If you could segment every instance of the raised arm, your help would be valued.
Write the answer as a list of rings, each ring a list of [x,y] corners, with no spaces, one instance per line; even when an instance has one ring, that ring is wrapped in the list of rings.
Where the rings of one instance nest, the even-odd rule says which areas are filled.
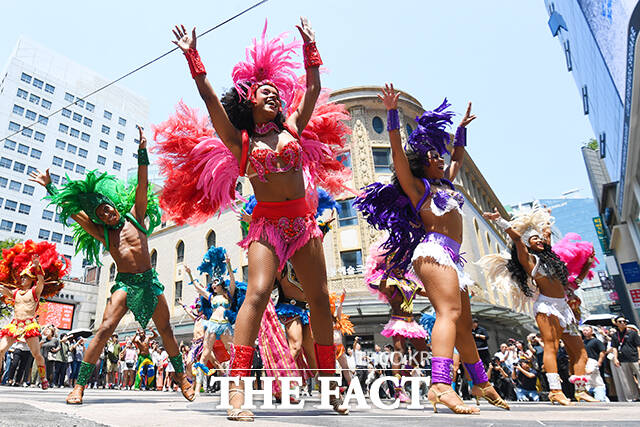
[[[195,321],[197,317],[191,312],[183,302],[181,298],[178,299],[178,304],[182,307],[185,312],[191,319]]]
[[[306,90],[297,110],[289,117],[287,121],[290,126],[294,126],[299,135],[304,130],[313,113],[321,89],[320,74],[319,67],[322,63],[315,42],[315,34],[310,25],[307,18],[301,17],[301,24],[297,26],[304,43],[303,48],[304,63],[306,71]]]
[[[105,246],[105,243],[103,229],[92,221],[90,219],[87,214],[82,212],[75,214],[70,217],[88,233],[99,241]],[[56,194],[58,190],[56,188],[53,184],[50,175],[49,169],[47,169],[44,174],[38,170],[32,171],[29,175],[29,180],[38,184],[46,188],[47,192],[50,194]]]
[[[196,48],[196,30],[194,26],[190,37],[183,24],[174,28],[173,33],[177,39],[172,41],[181,49],[187,59],[191,73],[201,97],[205,103],[211,119],[214,129],[225,145],[239,158],[241,152],[242,138],[241,133],[231,122],[212,86],[206,76],[206,72]]]
[[[338,302],[336,303],[334,317],[339,318],[337,319],[341,318],[343,310],[343,305],[346,294],[346,290],[344,288],[341,295],[341,296]]]
[[[581,284],[587,275],[591,268],[592,268],[595,257],[595,249],[590,256],[586,261],[584,264],[580,273],[577,277],[575,281],[577,285]]]
[[[11,291],[6,287],[4,285],[0,285],[0,294],[1,294],[10,299],[13,299],[13,295]]]
[[[460,170],[465,157],[466,157],[466,126],[472,122],[477,117],[471,113],[472,104],[469,102],[465,115],[459,125],[456,132],[453,145],[454,147],[451,156],[451,161],[445,172],[445,176],[448,180],[453,181]]]
[[[534,257],[529,252],[526,245],[522,242],[521,235],[510,226],[509,222],[502,218],[496,207],[493,213],[484,212],[483,217],[488,220],[494,221],[499,228],[504,231],[510,236],[516,247],[518,260],[528,274],[531,275],[536,263]]]
[[[148,201],[147,197],[148,189],[148,168],[149,162],[147,150],[147,140],[140,125],[136,125],[139,132],[138,164],[137,179],[138,180],[136,189],[135,202],[133,209],[135,218],[140,224],[144,224]]]
[[[33,266],[35,267],[36,273],[36,297],[39,299],[41,295],[44,288],[44,273],[40,263],[39,255],[35,254],[32,259]]]
[[[236,288],[236,284],[233,271],[229,257],[225,253],[225,260],[229,274],[229,282],[230,280],[229,288],[229,292],[230,298],[234,296]]]
[[[399,117],[397,108],[398,100],[400,93],[395,91],[393,84],[385,84],[385,87],[378,96],[382,101],[387,111],[387,128],[391,147],[393,164],[402,189],[409,198],[414,206],[417,204],[422,196],[422,192],[416,183],[417,179],[413,175],[411,171],[408,159],[402,145],[400,133]]]

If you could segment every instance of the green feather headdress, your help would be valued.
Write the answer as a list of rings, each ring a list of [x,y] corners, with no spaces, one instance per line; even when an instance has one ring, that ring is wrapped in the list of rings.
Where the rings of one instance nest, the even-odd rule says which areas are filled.
[[[63,224],[67,224],[68,218],[82,211],[86,213],[93,222],[106,228],[106,224],[96,216],[96,209],[102,204],[109,204],[119,212],[121,218],[120,223],[114,228],[119,228],[124,224],[125,218],[129,218],[135,226],[136,222],[130,212],[135,203],[137,180],[130,181],[126,188],[122,181],[105,172],[101,174],[97,171],[88,171],[84,180],[72,180],[66,175],[67,182],[63,187],[46,197],[52,204],[56,205]],[[76,223],[71,226],[74,232],[75,248],[75,254],[82,253],[85,259],[94,264],[101,265],[99,258],[101,250],[101,243]],[[149,185],[147,195],[147,210],[145,215],[149,218],[149,225],[146,234],[150,235],[161,222],[161,216],[157,196],[152,190],[152,185]]]

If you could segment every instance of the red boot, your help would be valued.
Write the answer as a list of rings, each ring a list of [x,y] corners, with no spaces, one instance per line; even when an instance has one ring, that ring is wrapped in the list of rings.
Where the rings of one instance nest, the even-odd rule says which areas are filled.
[[[322,345],[315,342],[314,347],[319,375],[326,376],[331,376],[335,375],[336,356],[335,345]],[[347,415],[349,411],[348,408],[339,406],[342,404],[341,399],[335,397],[331,397],[330,402],[335,412],[342,415]]]
[[[253,359],[253,355],[255,350],[252,346],[236,345],[231,345],[229,372],[229,377],[247,377],[251,375],[251,370]],[[251,411],[238,407],[229,410],[228,413],[227,419],[235,421],[254,421],[254,416]],[[242,386],[237,386],[230,390],[229,397],[230,402],[234,396],[238,394],[242,394],[244,402],[244,391]]]

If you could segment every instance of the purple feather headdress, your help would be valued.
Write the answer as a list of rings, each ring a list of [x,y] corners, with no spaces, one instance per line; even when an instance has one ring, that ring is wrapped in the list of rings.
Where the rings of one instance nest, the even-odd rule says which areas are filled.
[[[362,192],[354,201],[353,206],[362,213],[366,221],[376,229],[388,232],[388,238],[379,246],[384,252],[383,256],[391,255],[387,266],[389,270],[398,268],[404,271],[409,268],[412,254],[415,248],[422,240],[425,234],[424,228],[418,218],[409,198],[395,184],[384,184],[375,182],[363,188]]]
[[[445,98],[441,105],[432,111],[426,111],[419,117],[415,119],[418,124],[415,130],[409,135],[408,142],[409,146],[417,153],[422,156],[426,157],[428,151],[432,150],[436,150],[441,156],[449,152],[446,147],[450,139],[450,134],[446,131],[446,127],[452,124],[452,119],[455,113],[451,111],[447,111],[447,108],[451,106]]]

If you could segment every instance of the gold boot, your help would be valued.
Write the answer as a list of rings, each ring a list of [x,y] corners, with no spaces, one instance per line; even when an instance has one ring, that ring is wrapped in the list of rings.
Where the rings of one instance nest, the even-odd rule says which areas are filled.
[[[574,406],[575,404],[568,399],[561,390],[554,390],[550,391],[548,396],[551,403],[555,405],[555,403],[557,403],[564,406]]]
[[[577,392],[573,395],[578,402],[582,401],[589,402],[600,402],[585,391],[587,390],[583,390],[579,392]]]

